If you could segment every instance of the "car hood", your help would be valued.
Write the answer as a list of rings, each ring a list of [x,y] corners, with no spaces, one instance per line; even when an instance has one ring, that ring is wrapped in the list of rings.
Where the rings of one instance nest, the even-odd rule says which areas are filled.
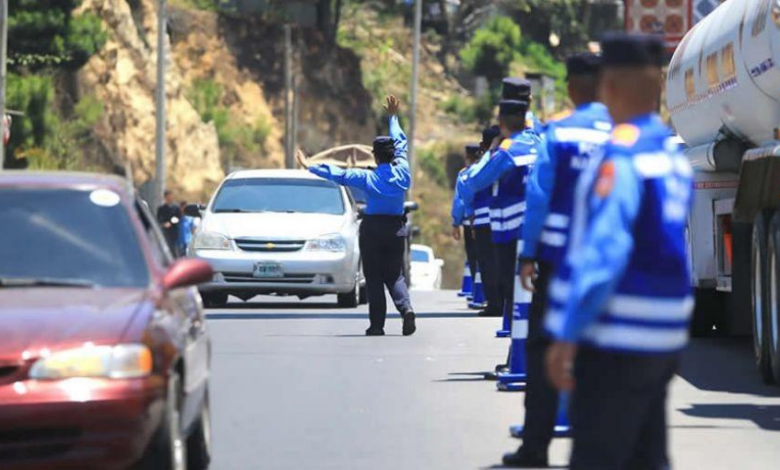
[[[305,213],[272,213],[246,213],[242,214],[226,213],[210,213],[205,218],[201,230],[220,233],[234,239],[247,237],[274,240],[305,240],[328,234],[340,233],[348,218],[344,215],[317,214]]]
[[[135,314],[149,299],[149,290],[137,288],[104,288],[94,289],[72,288],[0,288],[0,358],[15,359],[26,351],[34,357],[40,354],[41,349],[59,349],[91,342],[98,344],[109,344],[119,342],[124,331]]]

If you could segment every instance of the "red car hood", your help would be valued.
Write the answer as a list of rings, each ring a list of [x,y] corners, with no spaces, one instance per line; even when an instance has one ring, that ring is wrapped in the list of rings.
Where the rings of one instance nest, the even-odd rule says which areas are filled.
[[[149,290],[136,288],[108,288],[94,289],[72,288],[0,288],[0,360],[17,361],[25,351],[32,357],[38,356],[41,349],[55,350],[80,345],[87,342],[98,344],[117,343],[134,315],[149,299]]]

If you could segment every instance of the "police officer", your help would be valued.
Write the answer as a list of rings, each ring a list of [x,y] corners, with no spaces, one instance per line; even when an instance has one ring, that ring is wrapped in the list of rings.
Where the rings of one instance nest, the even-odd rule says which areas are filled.
[[[572,55],[566,62],[569,97],[575,106],[574,110],[556,116],[547,123],[545,140],[547,151],[541,153],[529,176],[527,187],[527,208],[523,231],[524,246],[520,259],[521,284],[525,289],[535,292],[529,313],[529,332],[526,346],[527,386],[525,398],[525,420],[522,445],[516,453],[504,455],[503,462],[505,466],[520,468],[547,466],[549,445],[553,435],[558,406],[558,393],[547,380],[544,368],[545,353],[550,342],[544,331],[543,319],[547,303],[547,293],[550,277],[563,258],[569,237],[570,223],[574,201],[574,188],[581,172],[587,165],[591,155],[602,152],[611,128],[611,120],[605,106],[597,101],[600,56],[590,53]]]
[[[688,325],[693,303],[686,258],[685,229],[692,189],[692,170],[656,111],[660,94],[664,46],[659,37],[613,34],[602,40],[603,60],[601,96],[616,124],[593,180],[583,175],[583,210],[575,206],[571,241],[565,263],[550,287],[550,304],[544,324],[556,338],[547,355],[547,372],[552,383],[561,390],[574,390],[570,411],[574,439],[571,460],[572,470],[668,469],[665,408],[668,384],[677,369],[680,353],[688,342]]]
[[[531,82],[529,80],[516,77],[507,77],[502,80],[502,99],[507,100],[517,100],[529,102],[529,109],[526,113],[526,127],[538,135],[544,134],[544,126],[535,116],[531,108],[533,101]]]
[[[491,231],[498,260],[498,277],[503,315],[512,315],[514,299],[514,280],[517,256],[517,246],[526,205],[525,196],[525,182],[530,168],[537,158],[539,139],[525,125],[525,115],[529,105],[526,101],[503,100],[499,104],[499,127],[504,138],[498,149],[486,164],[473,173],[469,173],[463,181],[461,196],[466,203],[473,201],[475,193],[493,186],[493,195],[490,208]]]
[[[360,188],[368,195],[364,219],[361,223],[359,241],[369,301],[370,327],[365,331],[368,336],[383,336],[387,309],[384,288],[388,289],[395,305],[403,319],[402,333],[406,336],[411,335],[416,331],[415,318],[403,272],[405,241],[407,235],[404,199],[411,183],[411,177],[407,154],[407,139],[399,123],[398,114],[400,103],[396,97],[388,96],[385,107],[390,114],[389,123],[389,136],[377,136],[373,143],[373,152],[377,165],[375,170],[352,169],[344,170],[334,166],[325,164],[316,165],[309,168],[312,173],[342,185]]]
[[[472,222],[474,218],[474,204],[465,204],[460,197],[456,183],[453,199],[451,212],[452,222],[452,234],[454,239],[458,241],[462,238],[464,242],[467,259],[472,279],[476,279],[476,275],[478,271],[478,265]],[[467,170],[477,162],[480,148],[478,144],[469,144],[465,146],[465,156],[464,160],[466,165],[458,174],[458,179]],[[461,228],[462,226],[463,232],[461,237]]]

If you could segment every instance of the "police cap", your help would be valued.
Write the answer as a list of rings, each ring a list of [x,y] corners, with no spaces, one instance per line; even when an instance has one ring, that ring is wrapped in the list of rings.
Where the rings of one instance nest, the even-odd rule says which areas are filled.
[[[661,67],[665,62],[664,44],[661,37],[656,35],[617,33],[608,33],[603,36],[601,43],[602,55],[602,67],[652,66]]]
[[[474,143],[470,143],[465,146],[465,150],[466,154],[467,155],[471,157],[476,157],[479,153],[480,148],[479,144]]]
[[[508,77],[503,79],[502,84],[502,91],[501,98],[504,100],[527,100],[531,93],[531,84],[528,80],[515,77]]]
[[[487,146],[491,144],[493,140],[501,134],[500,129],[498,126],[495,125],[490,127],[486,128],[482,131],[482,145]]]
[[[528,102],[519,100],[501,100],[499,103],[499,117],[510,116],[525,116],[528,109]]]
[[[599,71],[600,71],[602,59],[600,55],[588,52],[574,54],[566,59],[567,77],[582,76],[589,76],[598,75]]]
[[[373,142],[373,153],[381,158],[386,159],[390,159],[394,154],[395,149],[394,144],[392,138],[385,136],[377,136]]]

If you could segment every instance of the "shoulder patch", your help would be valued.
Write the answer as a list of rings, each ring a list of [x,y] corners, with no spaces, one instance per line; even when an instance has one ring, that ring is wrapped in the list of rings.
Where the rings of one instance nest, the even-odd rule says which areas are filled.
[[[599,173],[594,188],[596,195],[603,198],[609,195],[614,187],[615,171],[615,165],[613,161],[609,161],[602,163],[599,169]]]
[[[612,132],[612,137],[611,141],[612,143],[628,147],[633,145],[638,141],[640,134],[639,128],[631,124],[622,124],[615,127]]]
[[[504,139],[500,145],[500,148],[504,150],[508,150],[511,146],[513,142],[512,141],[511,139]]]
[[[548,119],[548,122],[552,123],[555,122],[562,120],[572,115],[573,114],[572,110],[565,110],[555,114]]]

